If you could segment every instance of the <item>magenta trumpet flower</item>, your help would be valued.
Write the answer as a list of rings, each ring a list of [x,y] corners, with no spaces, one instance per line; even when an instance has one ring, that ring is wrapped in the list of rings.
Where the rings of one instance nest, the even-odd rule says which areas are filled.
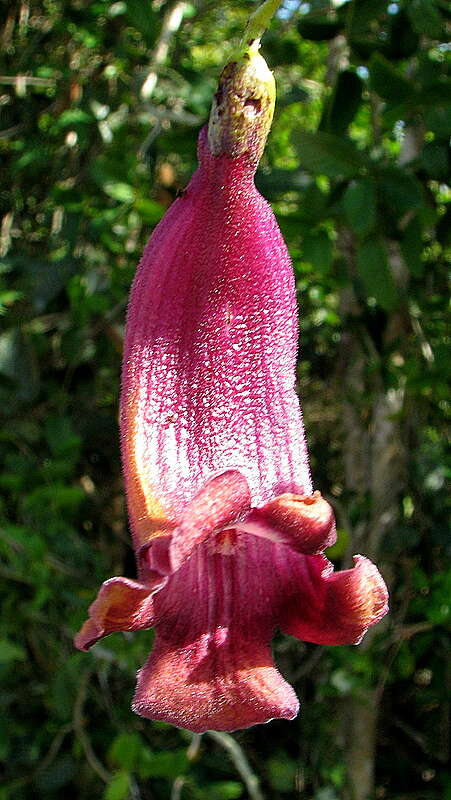
[[[150,658],[140,671],[133,706],[136,713],[195,731],[239,729],[275,718],[293,718],[299,709],[296,695],[273,664],[269,643],[276,627],[305,641],[327,644],[358,643],[369,626],[377,622],[387,611],[387,588],[373,563],[356,555],[354,568],[337,573],[322,552],[336,540],[331,506],[312,488],[300,409],[294,386],[298,330],[294,278],[289,256],[270,207],[255,189],[253,178],[271,122],[274,102],[274,80],[261,56],[251,49],[223,71],[208,127],[199,136],[199,167],[184,194],[173,204],[147,244],[133,287],[127,321],[121,402],[122,453],[131,528],[138,567],[138,581],[116,576],[105,582],[75,643],[82,650],[114,631],[133,631],[155,627],[156,639]]]

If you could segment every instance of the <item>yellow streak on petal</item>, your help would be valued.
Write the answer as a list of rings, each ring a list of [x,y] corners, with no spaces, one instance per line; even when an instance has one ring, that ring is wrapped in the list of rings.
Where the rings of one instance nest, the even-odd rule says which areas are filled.
[[[126,469],[126,481],[127,501],[132,531],[136,546],[141,547],[153,539],[174,529],[174,523],[169,520],[168,516],[149,479],[149,464],[143,461],[141,435],[138,425],[139,416],[139,392],[135,392],[127,403],[127,409],[122,424],[125,428],[126,434],[124,448],[124,458]]]

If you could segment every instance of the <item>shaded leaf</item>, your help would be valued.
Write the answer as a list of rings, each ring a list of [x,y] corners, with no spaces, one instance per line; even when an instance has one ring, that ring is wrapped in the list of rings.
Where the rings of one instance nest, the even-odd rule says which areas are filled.
[[[26,658],[26,652],[21,646],[2,638],[0,641],[0,664],[4,664],[16,661],[24,661]]]
[[[451,129],[451,103],[445,105],[426,109],[424,113],[424,117],[427,128],[435,133],[437,137],[438,137],[448,140]]]
[[[395,67],[381,53],[374,53],[371,57],[369,65],[370,79],[371,88],[382,98],[389,101],[397,103],[403,102],[413,94],[413,86],[400,74],[399,69]]]
[[[151,44],[157,33],[158,27],[158,16],[153,9],[149,0],[127,0],[126,4],[127,8],[127,14],[132,24],[143,36],[147,43]]]
[[[332,261],[332,254],[333,252],[332,243],[327,233],[323,229],[315,232],[307,233],[303,239],[302,254],[303,260],[310,262],[315,269],[321,272],[329,272]]]
[[[449,177],[450,165],[449,146],[444,143],[429,142],[424,146],[421,155],[421,162],[424,168],[430,177],[436,180],[445,180]]]
[[[343,205],[347,221],[354,232],[360,236],[364,236],[373,231],[376,225],[377,217],[377,204],[375,186],[373,181],[369,179],[360,179],[349,184],[343,196]]]
[[[352,13],[347,17],[348,33],[351,36],[357,32],[361,33],[367,31],[374,23],[379,15],[386,10],[386,0],[359,0],[353,4]]]
[[[138,734],[133,734],[123,733],[116,737],[109,751],[109,759],[114,763],[124,770],[135,771],[138,765],[140,756],[145,747],[144,743]]]
[[[188,766],[188,760],[185,750],[179,749],[166,752],[152,753],[148,751],[143,751],[141,755],[141,760],[139,770],[142,777],[168,778],[173,778],[185,772]]]
[[[363,81],[353,70],[345,70],[339,73],[332,95],[324,113],[319,128],[325,130],[336,135],[340,135],[344,134],[355,116],[361,103],[363,87]]]
[[[301,161],[301,167],[315,173],[323,174],[332,177],[352,177],[357,174],[368,165],[365,155],[359,151],[351,141],[343,139],[330,133],[324,132],[313,133],[305,131],[297,131],[293,139]]]
[[[69,416],[49,415],[45,422],[45,432],[47,441],[51,451],[54,456],[64,458],[70,458],[77,456],[80,448],[81,440],[80,436],[74,431],[72,421]]]
[[[258,189],[266,198],[271,199],[283,193],[294,190],[297,191],[302,190],[306,184],[306,176],[299,170],[291,170],[280,168],[276,168],[268,172],[262,169],[257,171],[255,182]]]
[[[422,187],[419,181],[412,175],[400,168],[394,167],[390,167],[379,171],[378,182],[378,187],[384,202],[389,209],[399,215],[411,210],[415,210],[421,207],[423,203],[423,198]]]
[[[308,17],[299,20],[297,27],[300,34],[304,39],[315,41],[328,41],[336,37],[340,32],[343,26],[342,22],[336,19],[318,19],[318,17],[309,19]]]
[[[400,8],[397,14],[391,16],[390,32],[388,46],[385,52],[388,57],[394,60],[407,58],[415,53],[419,43],[419,35],[413,29],[407,14],[404,9]]]
[[[442,17],[433,0],[410,0],[406,5],[406,10],[414,29],[421,35],[425,35],[434,38],[443,38],[444,42],[446,38]]]
[[[39,386],[39,377],[37,361],[29,337],[19,328],[13,328],[0,335],[0,375],[9,379],[15,385],[15,400],[21,402],[30,402],[38,392]]]
[[[386,250],[381,240],[377,237],[373,237],[364,241],[359,247],[357,251],[357,269],[368,296],[373,297],[380,306],[387,311],[391,311],[396,307],[398,300],[396,291],[390,271],[388,263]]]
[[[154,225],[159,222],[163,215],[165,210],[161,204],[151,199],[139,197],[135,200],[134,207],[138,212],[141,218],[148,224]]]
[[[104,792],[103,796],[104,800],[125,800],[129,798],[130,782],[130,777],[128,772],[124,771],[119,771],[112,777]]]
[[[405,228],[404,235],[401,241],[401,249],[404,260],[408,269],[414,277],[421,277],[424,271],[424,263],[421,258],[423,247],[421,226],[416,215]]]
[[[56,758],[51,765],[47,767],[37,775],[35,783],[40,796],[46,796],[60,789],[68,784],[74,776],[76,769],[76,765],[74,759],[69,755],[63,755]]]
[[[24,287],[28,297],[37,312],[42,313],[46,309],[50,302],[54,300],[65,287],[69,280],[77,271],[79,266],[76,260],[72,259],[62,259],[64,260],[43,262],[36,260],[23,262]]]

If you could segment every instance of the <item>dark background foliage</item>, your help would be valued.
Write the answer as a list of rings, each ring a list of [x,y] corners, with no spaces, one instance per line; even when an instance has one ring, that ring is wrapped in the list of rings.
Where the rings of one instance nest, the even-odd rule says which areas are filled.
[[[313,0],[309,4],[286,0],[262,46],[279,86],[276,119],[256,182],[274,207],[294,260],[301,313],[299,381],[316,484],[336,506],[340,537],[329,556],[341,567],[358,551],[377,559],[391,588],[391,615],[358,647],[317,647],[281,637],[274,643],[277,662],[302,699],[302,713],[295,722],[275,722],[227,737],[197,736],[136,717],[129,708],[136,673],[151,645],[152,633],[111,636],[88,654],[76,653],[71,642],[101,581],[115,574],[134,575],[119,463],[117,412],[122,335],[127,294],[140,253],[150,232],[195,169],[196,136],[207,117],[216,79],[255,4],[172,0],[1,0],[0,127],[1,180],[0,197],[0,392],[1,436],[0,567],[2,606],[0,637],[0,758],[4,766],[0,800],[42,797],[225,800],[236,798],[440,800],[451,797],[449,696],[451,687],[449,625],[451,580],[445,494],[445,422],[448,405],[445,313],[447,256],[450,244],[449,136],[451,128],[449,45],[450,10],[446,0]]]

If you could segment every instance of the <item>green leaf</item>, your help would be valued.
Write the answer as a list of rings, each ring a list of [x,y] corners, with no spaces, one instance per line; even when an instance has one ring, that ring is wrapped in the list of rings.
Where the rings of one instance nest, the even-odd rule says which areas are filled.
[[[26,661],[26,653],[24,649],[20,646],[5,639],[0,639],[0,664],[6,664],[10,662],[17,661]]]
[[[351,141],[347,140],[326,132],[313,133],[301,130],[294,135],[294,144],[301,160],[301,167],[315,173],[321,174],[331,177],[352,177],[358,174],[369,165],[365,155],[359,151]]]
[[[413,93],[413,86],[402,76],[397,68],[380,53],[374,53],[371,57],[369,64],[370,80],[370,86],[380,97],[391,102],[400,103],[408,99]]]
[[[376,225],[377,217],[377,205],[375,185],[373,181],[369,179],[360,179],[349,184],[343,196],[343,205],[346,218],[352,230],[359,236],[364,236],[373,231]]]
[[[150,0],[127,0],[127,13],[131,23],[143,36],[147,43],[151,44],[157,33],[158,15],[153,9]]]
[[[287,753],[280,752],[268,759],[267,770],[271,786],[279,792],[288,793],[293,792],[295,787],[296,775],[298,771],[298,765],[294,759],[289,759]]]
[[[327,233],[323,230],[318,231],[306,234],[303,240],[302,253],[302,260],[311,263],[314,268],[320,272],[329,272],[332,261],[333,248],[332,243]]]
[[[125,800],[129,797],[130,785],[130,776],[128,772],[124,771],[118,771],[111,779],[104,792],[103,797],[104,800]]]
[[[305,175],[299,170],[292,170],[280,168],[273,168],[269,172],[263,169],[258,169],[256,177],[256,185],[259,190],[267,199],[271,199],[281,194],[292,190],[297,191],[302,190],[305,186]]]
[[[387,311],[391,311],[396,307],[398,300],[396,291],[390,271],[388,263],[386,250],[381,240],[376,237],[372,237],[363,242],[359,247],[357,253],[357,270],[368,296],[373,297],[380,306]]]
[[[49,415],[45,422],[45,430],[46,438],[52,453],[55,457],[61,457],[68,458],[77,456],[80,450],[81,440],[80,436],[74,431],[71,419],[67,416],[53,415]]]
[[[352,13],[347,16],[348,30],[349,35],[354,35],[356,32],[361,33],[365,33],[372,29],[374,23],[377,19],[385,10],[387,5],[386,0],[359,0],[353,4]]]
[[[326,554],[329,559],[333,561],[342,558],[345,554],[350,542],[350,537],[348,531],[342,528],[337,528],[337,539],[334,545],[326,549]]]
[[[303,103],[309,100],[309,94],[306,90],[301,88],[297,86],[295,86],[277,99],[277,107],[279,111],[282,108],[286,107],[295,103],[303,102]]]
[[[133,187],[128,184],[121,182],[107,182],[103,184],[103,191],[110,197],[122,203],[129,203],[134,200],[135,194]]]
[[[135,771],[138,765],[139,759],[141,754],[144,749],[144,743],[139,734],[130,734],[124,733],[117,736],[114,741],[109,752],[109,759],[124,770]]]
[[[404,235],[401,241],[401,250],[406,266],[414,277],[421,277],[424,271],[424,263],[421,257],[423,248],[422,233],[420,223],[416,215],[405,228]]]
[[[309,19],[305,18],[299,21],[297,27],[300,34],[304,39],[315,41],[328,41],[336,37],[342,28],[342,24],[339,20],[329,19],[323,20],[316,18]]]
[[[425,110],[424,115],[425,122],[428,129],[429,130],[433,131],[436,136],[447,141],[448,141],[449,135],[451,128],[451,103],[446,105],[432,107]]]
[[[30,301],[37,312],[41,313],[46,309],[50,302],[54,300],[66,286],[70,279],[77,271],[79,265],[75,259],[64,259],[56,261],[40,261],[37,259],[24,261],[22,266],[23,274],[23,284]]]
[[[71,128],[76,127],[81,124],[86,124],[95,121],[91,115],[79,108],[75,108],[71,109],[68,109],[62,112],[55,124],[55,130],[62,130],[69,127]]]
[[[398,216],[403,214],[407,211],[418,210],[423,204],[423,198],[422,187],[420,183],[414,176],[399,168],[393,167],[379,170],[378,181],[378,186],[386,206]]]
[[[449,175],[450,169],[449,148],[447,144],[437,142],[431,142],[424,145],[421,155],[421,162],[424,168],[430,177],[436,180],[446,180]]]
[[[163,206],[159,203],[153,200],[146,198],[137,198],[134,203],[134,207],[142,219],[147,223],[153,225],[157,224],[163,216],[164,212]]]
[[[444,22],[433,0],[410,0],[406,5],[406,10],[414,29],[422,36],[427,36],[434,39],[441,39],[446,42],[446,32],[444,28]]]
[[[345,70],[339,73],[334,89],[333,93],[327,106],[319,127],[321,129],[337,135],[344,134],[355,116],[361,103],[363,87],[363,82],[359,76],[353,71],[349,70]]]
[[[182,749],[166,752],[152,753],[148,750],[141,753],[139,768],[139,774],[144,778],[150,777],[161,778],[173,778],[185,772],[188,766],[186,751]]]
[[[35,781],[37,791],[35,796],[47,797],[54,796],[57,792],[70,783],[76,771],[76,765],[74,759],[68,754],[59,756],[47,767],[37,774]]]
[[[236,800],[243,797],[243,785],[236,781],[219,781],[208,784],[208,796],[209,800]]]
[[[0,317],[6,314],[8,308],[14,305],[14,303],[23,298],[23,292],[18,291],[14,290],[0,290]]]
[[[38,392],[39,386],[39,380],[38,367],[35,353],[32,347],[30,338],[19,328],[13,328],[0,335],[0,375],[10,380],[15,388],[14,401],[25,402],[30,402]]]
[[[405,11],[401,7],[397,14],[392,15],[389,23],[390,31],[388,45],[385,51],[387,56],[389,56],[391,60],[395,60],[407,58],[413,55],[418,48],[419,40],[419,36],[413,29]]]

